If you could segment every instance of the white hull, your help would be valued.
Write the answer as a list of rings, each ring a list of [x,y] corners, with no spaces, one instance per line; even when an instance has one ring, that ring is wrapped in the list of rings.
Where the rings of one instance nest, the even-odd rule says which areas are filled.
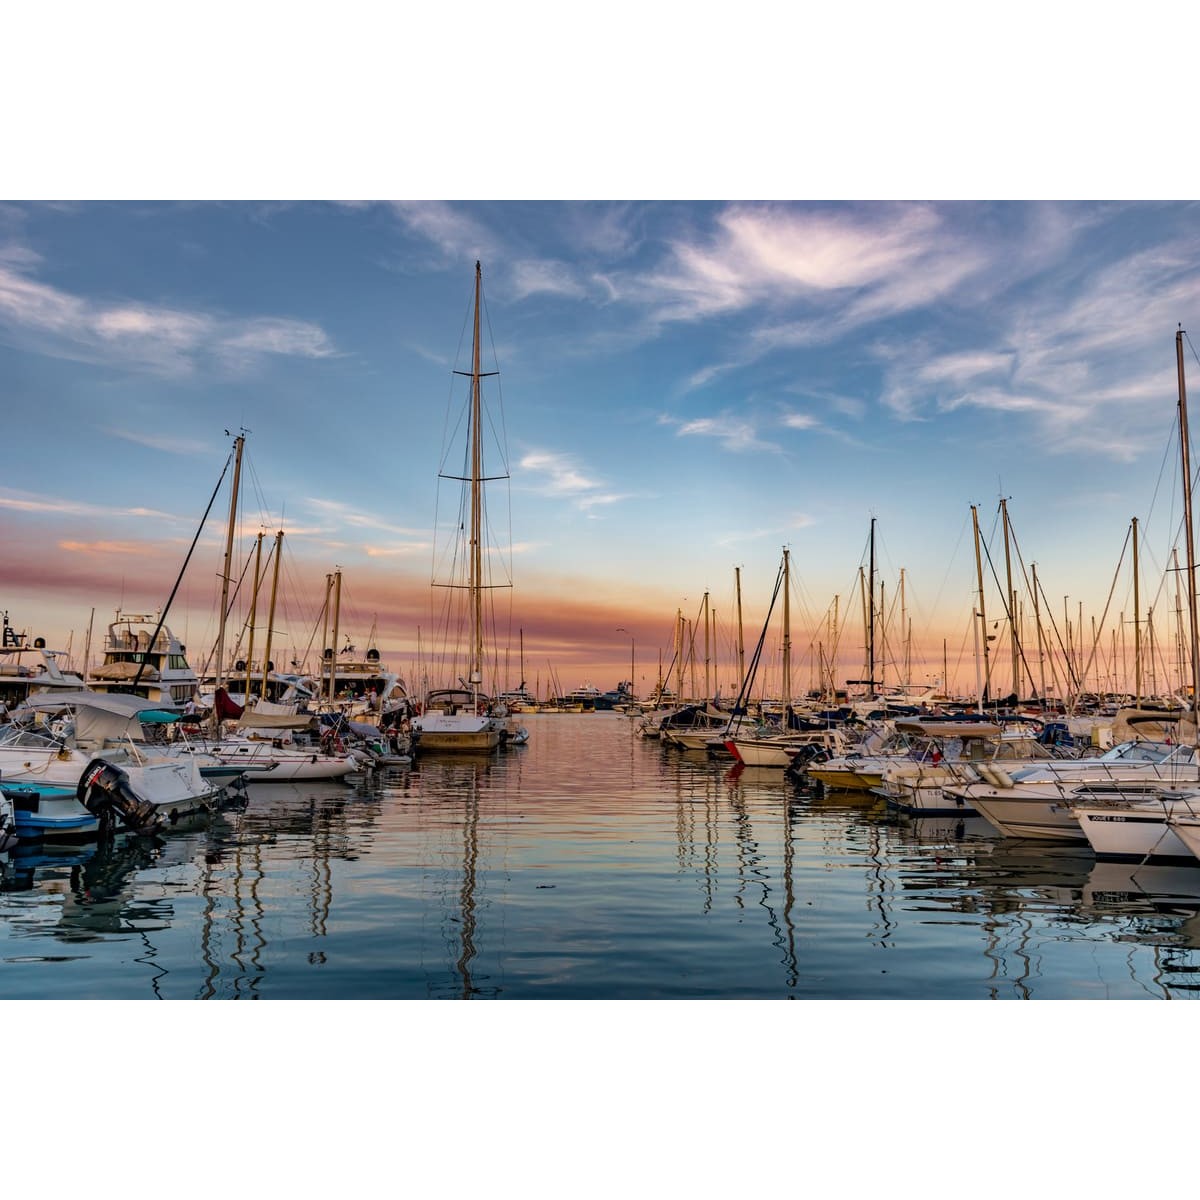
[[[965,801],[972,804],[977,811],[1004,836],[1075,842],[1086,841],[1072,807],[1062,801],[1061,797],[1051,800],[1045,798],[982,792],[977,785],[962,791]]]
[[[202,778],[196,764],[189,759],[166,759],[138,765],[121,752],[114,751],[85,754],[79,751],[58,752],[25,748],[16,755],[9,751],[0,754],[0,777],[5,783],[20,786],[42,786],[75,789],[88,764],[101,757],[127,774],[130,786],[140,799],[148,801],[169,815],[183,815],[199,808],[220,789]]]
[[[1168,816],[1174,812],[1189,816],[1195,809],[1195,802],[1166,801],[1158,804],[1119,806],[1115,805],[1077,806],[1076,813],[1082,830],[1098,858],[1131,860],[1156,859],[1190,859],[1194,853],[1177,834],[1176,828],[1168,823]]]
[[[736,759],[748,767],[761,767],[779,769],[785,769],[790,765],[800,747],[793,744],[768,739],[734,738],[726,740],[725,744]]]
[[[1200,859],[1200,817],[1188,817],[1175,817],[1171,823],[1173,831],[1190,853]]]
[[[227,766],[239,766],[248,770],[248,780],[257,783],[291,782],[340,779],[358,769],[357,759],[349,755],[329,755],[318,750],[306,751],[299,748],[278,748],[267,742],[259,743],[240,743],[212,744],[208,751]]]

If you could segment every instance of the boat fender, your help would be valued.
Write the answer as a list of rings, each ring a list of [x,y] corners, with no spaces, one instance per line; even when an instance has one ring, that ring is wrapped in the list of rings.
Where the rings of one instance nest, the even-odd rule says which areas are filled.
[[[981,763],[975,768],[984,781],[994,786],[998,786],[996,777],[993,769],[989,764]]]
[[[1002,788],[1012,788],[1014,785],[1013,780],[1007,771],[1002,768],[996,767],[992,767],[993,778],[996,785]]]

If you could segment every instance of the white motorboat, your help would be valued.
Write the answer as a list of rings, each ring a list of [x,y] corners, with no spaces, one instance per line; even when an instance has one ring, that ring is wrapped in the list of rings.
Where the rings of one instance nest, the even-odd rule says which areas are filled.
[[[204,779],[195,757],[166,753],[146,740],[142,718],[156,711],[147,700],[133,696],[76,691],[31,696],[18,718],[0,731],[0,778],[7,784],[25,784],[70,790],[78,787],[85,771],[98,759],[120,769],[132,794],[173,819],[207,806],[222,790],[219,782]]]
[[[1037,761],[1063,761],[1020,726],[1008,731],[999,723],[935,718],[896,722],[897,731],[919,737],[909,760],[898,759],[886,766],[878,792],[890,807],[912,814],[963,816],[976,814],[961,790],[951,796],[946,788],[959,788],[987,779],[997,767],[1008,770]]]
[[[1006,836],[1075,841],[1086,840],[1075,814],[1077,804],[1156,797],[1163,789],[1200,783],[1200,767],[1192,747],[1162,742],[1138,740],[1119,743],[1098,757],[1040,762],[1012,770],[996,765],[977,783],[944,786],[951,799],[961,798]]]
[[[1160,789],[1155,795],[1134,799],[1118,798],[1096,802],[1079,802],[1074,805],[1074,814],[1084,835],[1098,858],[1125,861],[1191,860],[1195,853],[1181,833],[1185,828],[1184,822],[1200,818],[1200,793],[1194,790],[1176,791]],[[1195,836],[1188,828],[1188,836]]]

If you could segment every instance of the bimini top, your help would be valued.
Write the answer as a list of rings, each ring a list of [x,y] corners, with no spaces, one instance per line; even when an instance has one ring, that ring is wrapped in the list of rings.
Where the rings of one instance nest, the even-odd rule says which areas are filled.
[[[30,696],[24,703],[24,707],[35,712],[50,713],[69,708],[75,712],[76,741],[85,744],[94,740],[129,738],[136,741],[143,740],[142,722],[162,722],[164,714],[157,705],[143,697],[78,690],[71,692]]]

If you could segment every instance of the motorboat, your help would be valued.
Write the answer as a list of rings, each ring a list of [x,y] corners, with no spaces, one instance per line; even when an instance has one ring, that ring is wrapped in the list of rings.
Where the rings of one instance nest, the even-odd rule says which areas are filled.
[[[1119,743],[1097,757],[1040,762],[1011,770],[994,764],[978,782],[943,787],[952,801],[961,798],[1006,836],[1075,841],[1086,840],[1075,809],[1080,805],[1155,798],[1165,790],[1200,784],[1200,765],[1191,746],[1167,742],[1136,740]]]
[[[86,771],[99,759],[121,771],[130,794],[173,819],[207,806],[223,791],[220,782],[205,779],[194,756],[165,753],[146,738],[143,720],[158,711],[147,700],[134,696],[100,694],[85,690],[31,696],[12,722],[0,729],[0,777],[7,786],[20,784],[71,791],[78,789]]]

